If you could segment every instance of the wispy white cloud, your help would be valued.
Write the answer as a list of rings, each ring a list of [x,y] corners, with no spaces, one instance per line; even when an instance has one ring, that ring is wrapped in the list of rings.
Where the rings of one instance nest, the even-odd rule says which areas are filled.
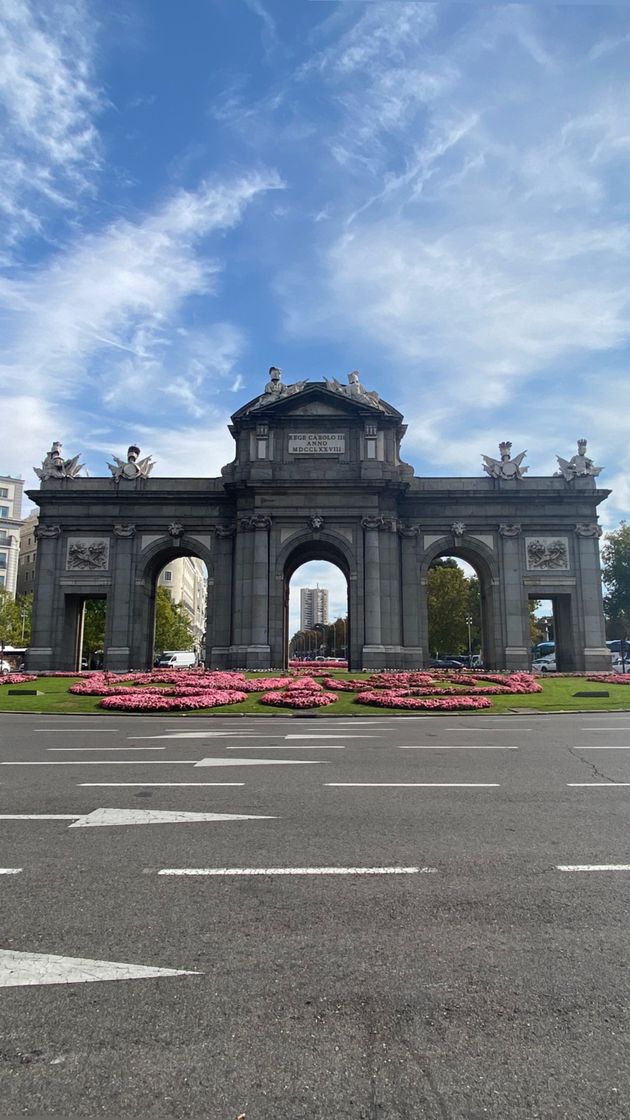
[[[102,96],[93,78],[94,27],[82,0],[52,0],[44,6],[24,0],[3,0],[0,16],[0,52],[2,59],[0,70],[0,167],[3,185],[0,191],[0,207],[5,213],[7,238],[14,241],[23,234],[41,230],[48,209],[70,207],[78,195],[89,187],[100,160],[100,148],[94,118],[102,104]]]

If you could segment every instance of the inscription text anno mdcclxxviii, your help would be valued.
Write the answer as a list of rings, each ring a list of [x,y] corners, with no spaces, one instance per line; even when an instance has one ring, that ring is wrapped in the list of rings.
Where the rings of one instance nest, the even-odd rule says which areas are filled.
[[[290,454],[343,454],[345,450],[345,435],[341,433],[326,433],[301,432],[289,434],[288,450]]]

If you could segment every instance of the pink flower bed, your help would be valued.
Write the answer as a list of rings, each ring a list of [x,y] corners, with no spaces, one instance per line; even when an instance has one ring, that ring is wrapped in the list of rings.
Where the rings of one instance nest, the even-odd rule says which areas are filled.
[[[140,692],[130,690],[126,693],[105,697],[98,706],[109,710],[130,711],[172,711],[208,708],[238,703],[248,698],[246,693],[234,690],[217,690],[177,696],[166,696],[155,691],[144,690]]]
[[[290,681],[286,690],[292,692],[315,691],[313,692],[323,691],[323,686],[311,677],[305,677]]]
[[[333,678],[323,677],[322,682],[324,687],[336,691],[354,692],[363,690],[366,686],[366,680],[341,680],[337,678]]]
[[[436,679],[432,673],[412,671],[373,673],[362,682],[367,688],[408,688],[434,684]]]
[[[255,680],[246,680],[243,686],[243,690],[249,693],[254,692],[259,692],[267,690],[284,689],[292,683],[292,678],[288,677],[280,677],[276,678],[266,678]]]
[[[32,682],[37,680],[37,676],[30,674],[16,672],[12,672],[4,675],[0,675],[0,685],[8,684],[12,685]]]
[[[361,704],[372,705],[389,708],[397,708],[413,710],[436,710],[443,711],[466,710],[474,710],[491,707],[491,701],[483,697],[462,695],[437,698],[427,698],[405,695],[398,691],[390,691],[384,689],[375,691],[367,691],[356,696],[356,702]]]
[[[586,679],[590,682],[608,684],[630,685],[630,675],[611,673],[604,673],[588,675]]]
[[[260,696],[260,702],[266,705],[295,709],[306,709],[326,706],[336,702],[337,698],[334,694],[309,689],[296,689],[279,692],[269,692]]]

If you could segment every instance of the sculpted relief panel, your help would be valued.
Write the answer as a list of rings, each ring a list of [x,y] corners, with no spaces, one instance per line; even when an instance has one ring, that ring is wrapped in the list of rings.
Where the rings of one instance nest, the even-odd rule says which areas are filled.
[[[569,570],[568,537],[539,536],[539,537],[525,537],[527,569],[531,571],[564,570]]]
[[[108,570],[109,564],[109,541],[103,538],[85,537],[70,537],[68,541],[66,566],[67,570],[104,571]]]

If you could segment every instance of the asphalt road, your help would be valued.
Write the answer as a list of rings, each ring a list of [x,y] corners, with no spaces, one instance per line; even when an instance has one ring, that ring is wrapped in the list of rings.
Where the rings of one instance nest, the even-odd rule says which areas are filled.
[[[630,713],[542,716],[479,716],[364,719],[199,719],[0,716],[0,1115],[5,1116],[205,1117],[214,1120],[459,1120],[629,1117],[630,870],[596,870],[630,866]],[[228,819],[164,821],[147,813],[227,814]],[[193,869],[216,874],[172,874]]]

